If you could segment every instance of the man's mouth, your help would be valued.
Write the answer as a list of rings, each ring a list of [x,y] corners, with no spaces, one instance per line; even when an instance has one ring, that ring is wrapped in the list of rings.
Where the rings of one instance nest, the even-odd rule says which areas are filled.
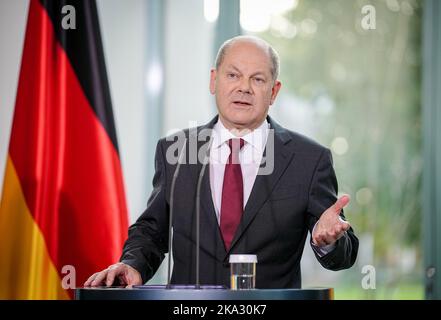
[[[238,100],[237,101],[233,101],[233,102],[235,105],[244,106],[251,106],[252,104],[246,101],[242,101]]]

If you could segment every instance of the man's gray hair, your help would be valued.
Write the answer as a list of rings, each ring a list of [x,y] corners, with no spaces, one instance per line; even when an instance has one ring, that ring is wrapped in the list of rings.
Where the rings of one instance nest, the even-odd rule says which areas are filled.
[[[231,45],[239,41],[245,41],[252,42],[267,49],[269,54],[272,66],[271,71],[273,81],[277,80],[279,75],[280,69],[280,60],[279,55],[275,49],[268,43],[264,40],[260,38],[253,36],[237,36],[224,42],[219,49],[216,58],[215,62],[215,66],[216,70],[218,70],[224,59],[226,52]]]

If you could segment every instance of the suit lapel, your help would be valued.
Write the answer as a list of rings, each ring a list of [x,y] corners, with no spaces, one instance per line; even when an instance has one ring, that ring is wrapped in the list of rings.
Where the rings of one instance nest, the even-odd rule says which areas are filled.
[[[239,240],[255,217],[259,210],[269,198],[276,184],[285,171],[292,159],[294,154],[292,148],[288,148],[286,145],[291,139],[287,132],[269,117],[268,116],[268,121],[270,124],[270,131],[264,153],[264,157],[249,198],[245,207],[242,219],[231,245],[230,250],[234,247],[235,243]],[[272,173],[268,174],[267,170],[270,165],[271,157],[273,154],[273,168]],[[273,139],[273,149],[271,145]]]

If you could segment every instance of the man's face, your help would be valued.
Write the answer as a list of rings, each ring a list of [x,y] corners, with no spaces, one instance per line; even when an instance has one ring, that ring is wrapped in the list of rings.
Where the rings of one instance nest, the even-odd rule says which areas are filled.
[[[216,101],[220,119],[225,126],[229,129],[235,128],[240,129],[254,129],[262,123],[267,115],[269,107],[274,101],[281,86],[281,82],[272,80],[271,68],[272,64],[267,50],[251,42],[247,42],[243,41],[234,43],[227,49],[223,60],[217,71],[216,69],[211,70],[210,88],[210,92],[216,96]]]

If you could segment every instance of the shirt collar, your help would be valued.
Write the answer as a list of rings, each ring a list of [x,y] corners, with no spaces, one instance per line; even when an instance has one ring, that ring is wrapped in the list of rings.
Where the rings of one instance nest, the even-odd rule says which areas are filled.
[[[269,130],[269,122],[265,119],[257,128],[252,131],[241,137],[246,143],[251,145],[255,150],[263,152],[266,142]],[[213,127],[213,141],[212,148],[216,149],[222,146],[226,142],[230,139],[239,138],[232,133],[224,126],[220,118]]]

